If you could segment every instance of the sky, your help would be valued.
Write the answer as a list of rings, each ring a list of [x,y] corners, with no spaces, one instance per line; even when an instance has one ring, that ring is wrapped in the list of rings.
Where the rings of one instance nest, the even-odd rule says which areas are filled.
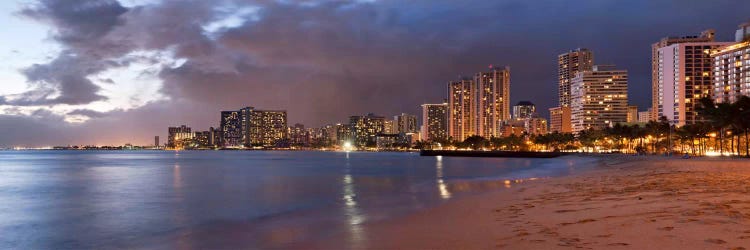
[[[706,29],[715,29],[719,41],[731,41],[738,24],[749,20],[750,0],[629,0],[553,0],[537,1],[515,0],[410,0],[211,0],[0,0],[0,132],[0,147],[19,146],[152,144],[155,135],[166,138],[167,127],[184,124],[200,131],[219,124],[219,111],[251,106],[261,109],[286,109],[290,124],[301,123],[309,127],[346,121],[348,116],[369,113],[390,116],[404,112],[420,115],[419,104],[440,103],[446,96],[448,81],[484,70],[490,65],[511,67],[511,104],[526,100],[535,103],[542,116],[548,116],[547,109],[557,103],[557,55],[581,47],[593,50],[596,64],[614,64],[629,71],[629,102],[644,111],[650,104],[650,44],[666,36],[696,35]]]

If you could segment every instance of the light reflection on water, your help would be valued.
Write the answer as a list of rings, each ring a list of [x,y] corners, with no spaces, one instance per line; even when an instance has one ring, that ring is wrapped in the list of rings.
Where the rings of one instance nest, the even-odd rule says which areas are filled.
[[[364,223],[389,218],[435,205],[465,193],[507,188],[532,178],[572,174],[587,168],[595,160],[576,157],[560,159],[510,159],[421,157],[413,153],[202,151],[0,151],[0,222],[0,249],[152,248],[279,248],[299,246],[305,242],[343,233],[349,236],[344,241],[348,248],[366,247],[369,240]]]

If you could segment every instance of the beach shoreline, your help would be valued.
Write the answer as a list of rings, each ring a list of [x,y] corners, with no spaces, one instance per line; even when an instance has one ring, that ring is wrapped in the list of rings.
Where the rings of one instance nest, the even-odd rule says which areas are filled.
[[[363,224],[366,237],[353,240],[345,233],[310,243],[305,247],[321,249],[345,248],[366,249],[550,249],[568,247],[599,249],[603,248],[670,249],[742,249],[750,244],[750,183],[750,161],[745,159],[707,158],[684,159],[646,156],[609,155],[600,157],[600,167],[574,176],[546,178],[516,183],[510,188],[457,198],[438,206],[403,217]]]

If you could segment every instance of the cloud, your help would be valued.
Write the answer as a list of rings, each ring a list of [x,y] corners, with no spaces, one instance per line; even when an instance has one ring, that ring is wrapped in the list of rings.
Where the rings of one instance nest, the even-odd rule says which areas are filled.
[[[100,118],[108,115],[108,112],[101,112],[88,109],[77,109],[67,113],[67,115],[77,115],[84,116],[90,118]]]
[[[49,62],[42,64],[35,64],[21,71],[35,89],[5,99],[7,104],[20,106],[56,105],[61,104],[74,105],[85,104],[108,99],[98,93],[101,88],[90,81],[87,77],[113,66],[107,59],[113,55],[121,54],[128,50],[120,44],[102,39],[108,33],[124,21],[119,17],[128,10],[113,0],[44,0],[21,10],[21,15],[51,24],[54,29],[53,38],[66,48]]]

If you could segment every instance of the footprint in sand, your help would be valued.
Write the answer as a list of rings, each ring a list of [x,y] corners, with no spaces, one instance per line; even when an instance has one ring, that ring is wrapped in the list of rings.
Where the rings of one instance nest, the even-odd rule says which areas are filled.
[[[668,226],[666,227],[659,228],[659,230],[667,231],[671,231],[675,228],[674,227]]]
[[[704,241],[708,243],[721,244],[725,244],[726,242],[726,241],[719,239],[707,239]]]
[[[606,245],[610,246],[628,246],[631,244],[627,243],[611,243]]]

